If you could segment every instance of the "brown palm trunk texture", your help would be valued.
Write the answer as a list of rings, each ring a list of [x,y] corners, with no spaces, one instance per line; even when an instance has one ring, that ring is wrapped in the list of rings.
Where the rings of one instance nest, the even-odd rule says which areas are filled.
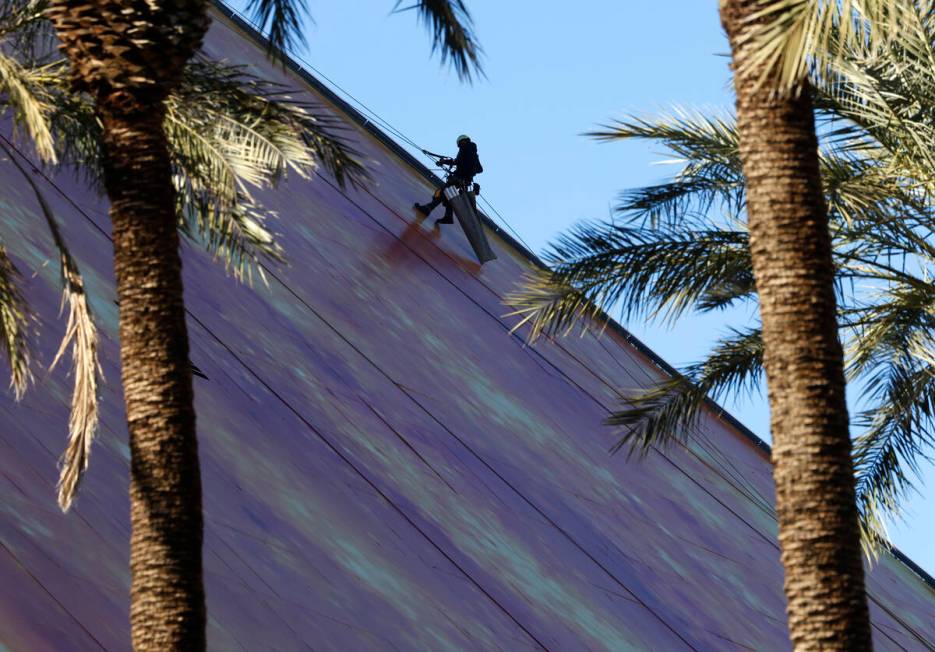
[[[131,461],[131,622],[135,650],[188,650],[205,649],[205,606],[202,579],[202,530],[201,487],[177,230],[168,156],[162,125],[163,112],[159,104],[149,115],[127,118],[104,115],[106,164],[105,183],[111,202],[115,269],[120,307],[120,344],[123,384],[130,437]]]
[[[846,403],[842,348],[838,336],[830,237],[819,172],[818,149],[812,104],[806,79],[795,92],[776,93],[777,82],[744,64],[754,52],[750,41],[741,38],[754,11],[762,6],[762,0],[721,0],[721,16],[731,44],[735,73],[736,104],[741,156],[747,187],[751,254],[762,319],[771,424],[779,533],[790,636],[796,652],[862,652],[872,650],[869,615],[867,608]]]
[[[202,566],[203,525],[200,477],[176,215],[169,151],[163,124],[166,98],[178,82],[188,59],[197,51],[208,24],[206,3],[192,0],[53,0],[49,13],[72,67],[72,80],[76,90],[89,93],[96,99],[97,113],[103,127],[104,183],[110,200],[115,269],[120,318],[120,355],[131,452],[131,629],[133,646],[136,651],[196,651],[204,649],[206,616]]]

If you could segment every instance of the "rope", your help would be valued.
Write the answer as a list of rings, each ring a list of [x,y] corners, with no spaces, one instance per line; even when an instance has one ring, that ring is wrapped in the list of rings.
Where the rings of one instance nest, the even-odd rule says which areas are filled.
[[[292,54],[292,58],[325,82],[358,107],[365,114],[369,116],[368,120],[381,127],[416,150],[421,154],[434,162],[436,156],[421,146],[367,105],[300,55]],[[528,251],[533,252],[532,248],[485,196],[481,195],[480,199],[484,205]],[[227,8],[243,20],[254,27],[258,32],[262,31],[260,26],[248,16],[232,7]],[[762,502],[759,506],[769,513],[768,502],[753,488],[754,494]],[[712,454],[713,461],[725,474],[732,475],[717,459],[716,455]],[[748,496],[754,503],[759,502],[752,496]],[[717,451],[723,455],[720,450],[714,447]]]
[[[289,56],[330,86],[335,91],[354,104],[367,116],[369,121],[379,126],[414,149],[420,154],[434,161],[429,152],[359,99],[328,76],[322,71],[300,55],[293,53]],[[497,217],[503,225],[529,252],[534,251],[530,246],[494,206],[485,197],[481,196],[481,200]],[[227,9],[249,24],[261,34],[263,28],[250,17],[233,7],[227,5]]]

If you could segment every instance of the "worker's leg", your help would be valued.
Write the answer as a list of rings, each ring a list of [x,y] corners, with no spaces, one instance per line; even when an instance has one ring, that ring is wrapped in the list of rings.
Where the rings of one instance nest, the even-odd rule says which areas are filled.
[[[449,224],[453,223],[453,215],[451,206],[445,201],[445,207],[446,209],[443,217],[436,220],[435,224]]]
[[[414,204],[414,208],[419,212],[425,216],[428,216],[438,205],[444,201],[444,197],[443,193],[445,188],[446,188],[451,184],[447,184],[436,191],[431,201],[426,204],[420,204],[418,203]]]
[[[425,216],[429,214],[440,204],[442,199],[434,198],[427,204],[421,204],[417,203],[413,206],[417,211]]]

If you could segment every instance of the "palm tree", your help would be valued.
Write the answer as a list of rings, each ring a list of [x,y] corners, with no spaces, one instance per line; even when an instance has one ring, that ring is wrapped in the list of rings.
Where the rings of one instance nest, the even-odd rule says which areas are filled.
[[[278,259],[282,253],[247,188],[272,184],[289,169],[305,175],[318,158],[339,181],[364,182],[365,175],[352,150],[336,133],[337,121],[308,106],[289,100],[281,89],[234,68],[201,59],[189,63],[156,111],[165,124],[160,160],[169,181],[168,200],[170,236],[173,258],[140,276],[139,262],[127,261],[118,275],[129,290],[119,293],[122,314],[140,300],[176,320],[163,339],[159,355],[134,358],[128,375],[126,355],[141,355],[143,340],[154,326],[152,316],[138,304],[124,331],[133,347],[123,347],[125,377],[137,384],[126,392],[136,400],[130,422],[134,503],[134,630],[138,647],[203,645],[204,606],[200,572],[201,515],[196,451],[185,429],[192,425],[190,369],[186,341],[165,338],[184,334],[180,301],[155,300],[159,293],[135,284],[166,283],[178,261],[176,229],[214,252],[236,276],[248,279],[264,257]],[[21,62],[3,52],[0,58],[0,95],[33,140],[38,154],[46,163],[58,160],[79,167],[92,182],[115,183],[113,141],[108,141],[98,119],[99,103],[87,95],[67,93],[68,68],[60,60]],[[66,297],[71,307],[66,335],[57,359],[72,341],[76,375],[68,449],[63,457],[60,502],[67,510],[87,463],[97,422],[96,334],[78,269],[37,186],[33,186],[61,257]],[[28,310],[16,287],[16,270],[4,249],[0,257],[0,328],[18,396],[30,379],[26,329]],[[28,1],[0,14],[0,36],[25,60],[35,54],[29,37],[41,32],[42,4]],[[134,206],[132,195],[118,204],[123,233],[114,232],[117,251],[136,252],[141,237],[153,240],[146,221],[158,218]],[[147,397],[147,367],[163,365],[156,377],[157,393]],[[167,471],[158,469],[154,446],[168,444]],[[171,396],[174,408],[165,417],[153,397]],[[0,143],[13,165],[21,166],[11,142]],[[146,562],[154,549],[164,556]],[[188,381],[176,386],[180,372]],[[160,617],[174,621],[162,627]]]
[[[930,240],[935,220],[930,200],[918,190],[930,183],[924,159],[935,145],[935,120],[906,120],[918,114],[916,98],[935,93],[935,77],[925,78],[926,87],[906,87],[923,61],[896,60],[884,52],[847,74],[847,97],[841,92],[841,76],[833,87],[817,88],[818,118],[837,127],[826,139],[819,156],[824,194],[830,217],[841,335],[845,342],[848,379],[863,388],[861,409],[852,423],[863,431],[853,444],[857,470],[857,500],[868,554],[885,544],[884,521],[898,515],[899,502],[913,488],[909,477],[935,444],[935,367],[932,363],[935,287],[931,279],[935,250]],[[739,158],[738,137],[731,118],[681,111],[649,121],[634,119],[617,122],[592,135],[602,140],[644,138],[663,145],[684,165],[673,181],[625,192],[616,211],[623,221],[584,223],[559,240],[545,256],[551,271],[536,275],[508,300],[531,326],[533,339],[543,332],[566,331],[589,318],[602,319],[601,312],[619,306],[626,321],[636,317],[675,321],[691,310],[705,312],[752,304],[756,299],[745,214],[745,182]],[[616,448],[638,453],[690,436],[706,398],[753,389],[761,379],[763,345],[759,326],[738,325],[701,360],[683,369],[681,376],[626,397],[625,408],[611,416],[612,424],[626,428]],[[935,27],[921,33],[928,43],[935,43]]]
[[[134,649],[195,650],[205,647],[205,615],[201,560],[202,519],[200,478],[176,221],[176,199],[166,127],[167,99],[181,82],[186,62],[197,52],[210,22],[205,0],[86,0],[82,2],[52,0],[48,12],[71,66],[72,87],[91,96],[102,127],[104,187],[110,199],[115,268],[120,309],[120,344],[123,382],[131,450],[131,620]],[[444,60],[447,56],[463,79],[479,68],[479,50],[472,35],[469,15],[461,0],[422,0],[413,5],[428,25]],[[269,25],[271,52],[291,44],[298,33],[302,3],[285,0],[256,0],[252,4],[261,23]]]
[[[783,50],[771,61],[767,43],[801,47],[812,34],[770,38],[768,33],[784,20],[795,20],[796,3],[804,15],[834,15],[829,5],[844,9],[837,24],[857,30],[874,25],[850,11],[849,3],[763,2],[759,0],[721,0],[721,16],[732,51],[740,157],[746,181],[751,260],[759,300],[763,345],[763,361],[768,387],[779,534],[790,635],[796,650],[872,650],[872,642],[865,590],[845,392],[843,352],[837,333],[834,275],[827,211],[823,200],[811,90],[805,70],[808,60]],[[876,25],[885,24],[887,10],[898,2],[868,2],[878,12]],[[835,30],[833,22],[812,31],[830,39]]]
[[[837,337],[834,264],[826,209],[823,198],[811,92],[806,74],[811,69],[820,79],[834,62],[848,57],[847,48],[875,47],[896,31],[889,27],[903,25],[905,5],[881,0],[862,3],[863,15],[852,2],[828,3],[805,0],[722,0],[721,11],[733,52],[739,136],[735,152],[743,170],[748,233],[696,233],[692,251],[671,249],[687,244],[671,237],[667,247],[625,228],[597,232],[584,228],[557,248],[555,258],[585,256],[606,274],[576,276],[561,272],[548,283],[535,282],[514,298],[532,320],[564,319],[590,310],[591,301],[604,306],[639,296],[648,304],[658,301],[677,311],[693,297],[715,308],[757,290],[762,324],[759,332],[738,332],[714,352],[712,362],[743,372],[719,378],[727,386],[764,366],[768,380],[778,514],[791,635],[796,649],[865,650],[871,647],[859,544],[858,521],[844,390],[843,352]],[[622,420],[642,422],[645,432],[659,429],[658,417],[698,403],[684,392],[667,391],[661,402],[644,401],[642,412]],[[636,259],[652,259],[658,269],[682,269],[681,280],[693,279],[699,282],[675,289],[673,278],[655,278],[652,271],[632,271],[623,285],[613,284],[614,271]],[[666,188],[654,197],[672,209],[684,200],[683,187],[666,199]],[[692,191],[703,198],[711,194],[710,179],[697,178]],[[717,380],[717,370],[700,368],[693,375]],[[715,177],[726,172],[723,158],[708,170]],[[911,381],[917,387],[921,379],[914,376],[901,382],[904,396]],[[556,303],[562,281],[573,289]],[[725,154],[715,145],[712,155]]]
[[[365,182],[368,178],[354,151],[338,133],[343,128],[336,118],[289,98],[286,89],[257,78],[236,67],[198,58],[187,65],[181,85],[168,100],[166,125],[178,198],[176,208],[180,232],[189,240],[204,247],[238,279],[252,284],[254,273],[262,274],[261,260],[282,261],[282,253],[274,235],[265,226],[268,216],[256,203],[247,187],[272,186],[290,170],[304,176],[319,160],[340,184]],[[49,55],[48,48],[36,47],[46,26],[41,2],[6,7],[0,14],[0,40],[13,54],[0,53],[0,114],[10,110],[16,123],[29,134],[40,162],[65,164],[76,169],[91,186],[101,187],[101,133],[89,98],[67,92],[67,68]],[[59,501],[64,512],[69,509],[85,466],[96,427],[97,395],[96,330],[84,291],[77,260],[71,255],[45,198],[19,160],[27,158],[5,137],[0,137],[0,147],[33,189],[60,258],[70,321],[53,367],[72,342],[76,377],[71,419],[69,449],[63,457]],[[5,349],[11,368],[11,387],[20,398],[32,378],[28,340],[24,329],[29,311],[15,284],[16,269],[4,250],[1,309]]]

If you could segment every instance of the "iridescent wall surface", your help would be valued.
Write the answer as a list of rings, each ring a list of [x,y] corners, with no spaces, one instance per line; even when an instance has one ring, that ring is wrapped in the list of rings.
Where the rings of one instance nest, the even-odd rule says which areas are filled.
[[[714,414],[706,415],[692,444],[633,462],[606,454],[615,437],[601,422],[619,403],[618,391],[644,386],[661,375],[657,367],[615,331],[524,346],[501,299],[531,264],[494,233],[489,234],[499,259],[479,269],[457,226],[436,235],[409,208],[432,191],[424,177],[349,120],[377,182],[365,190],[342,192],[325,178],[290,178],[278,191],[264,195],[290,262],[253,289],[239,285],[197,248],[185,247],[185,277],[193,362],[208,378],[195,378],[206,522],[205,556],[210,648],[218,650],[788,650],[769,462],[763,450]],[[103,338],[103,427],[79,501],[67,516],[55,506],[56,460],[65,440],[70,383],[64,368],[42,373],[22,404],[2,393],[0,437],[0,651],[128,649],[128,457],[115,338],[117,322],[105,202],[65,173],[50,181],[36,174],[81,262]],[[36,349],[47,364],[65,327],[59,316],[58,269],[34,197],[8,162],[0,165],[0,236],[15,257],[42,328]],[[886,555],[868,576],[877,651],[930,650],[935,639],[935,591],[899,561]],[[267,63],[261,48],[229,21],[216,19],[208,52],[303,89],[299,77]]]

